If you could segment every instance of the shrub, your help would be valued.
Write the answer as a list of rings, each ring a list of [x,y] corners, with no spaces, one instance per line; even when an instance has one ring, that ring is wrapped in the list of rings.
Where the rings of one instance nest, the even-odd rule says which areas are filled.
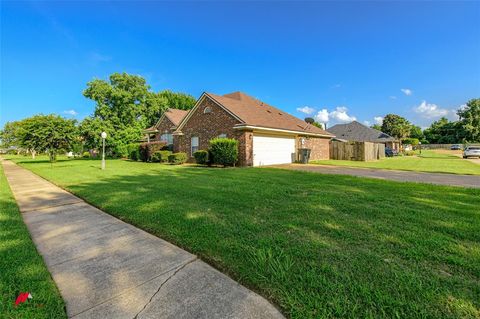
[[[139,156],[141,161],[146,162],[151,161],[151,158],[154,152],[159,151],[164,147],[166,146],[166,142],[152,142],[148,143],[144,143],[140,144],[139,149]]]
[[[201,150],[197,151],[193,154],[197,164],[204,165],[208,164],[208,151],[204,150]]]
[[[122,144],[115,146],[112,151],[111,154],[112,157],[117,157],[124,158],[129,156],[129,154],[128,145]]]
[[[153,162],[157,162],[155,163],[161,162],[162,157],[161,152],[162,151],[157,151],[155,152],[154,152],[151,158],[152,163]]]
[[[140,143],[131,143],[127,145],[127,153],[129,154],[134,150],[138,150],[139,148]]]
[[[161,162],[168,162],[168,158],[171,154],[172,156],[172,152],[168,150],[162,150],[157,152],[160,153],[161,156],[160,159]]]
[[[138,148],[136,149],[131,150],[130,155],[129,153],[129,158],[133,161],[138,161],[140,157],[139,153],[139,149]]]
[[[234,166],[238,159],[238,141],[234,139],[224,138],[215,138],[210,141],[210,145],[209,152],[210,156],[209,160],[214,164],[226,166]]]
[[[85,158],[90,158],[91,156],[91,155],[88,151],[84,151],[86,152],[83,152],[82,157]]]
[[[414,156],[415,154],[415,152],[413,151],[405,151],[404,154],[406,156]]]
[[[187,154],[185,153],[174,153],[168,156],[168,162],[172,164],[182,164],[186,162],[187,158]]]

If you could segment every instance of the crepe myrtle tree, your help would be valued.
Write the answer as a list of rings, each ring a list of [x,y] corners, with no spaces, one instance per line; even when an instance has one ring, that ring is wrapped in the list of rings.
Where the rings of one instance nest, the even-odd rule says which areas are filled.
[[[18,133],[19,144],[23,147],[36,150],[38,152],[48,152],[50,162],[54,162],[56,160],[56,156],[61,149],[67,149],[78,139],[76,123],[76,120],[70,119],[66,119],[60,116],[52,114],[48,115],[44,115],[40,114],[23,120]]]

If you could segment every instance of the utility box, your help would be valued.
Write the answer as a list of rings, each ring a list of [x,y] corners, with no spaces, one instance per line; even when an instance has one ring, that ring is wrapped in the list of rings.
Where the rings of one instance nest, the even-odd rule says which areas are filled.
[[[311,150],[312,149],[302,148],[300,149],[299,150],[299,159],[300,163],[304,164],[308,164],[310,158]]]

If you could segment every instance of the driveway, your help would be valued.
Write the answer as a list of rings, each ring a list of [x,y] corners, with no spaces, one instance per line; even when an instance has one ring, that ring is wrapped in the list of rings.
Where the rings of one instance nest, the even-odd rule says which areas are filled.
[[[67,315],[71,318],[129,318],[283,318],[279,311],[265,299],[216,270],[193,255],[161,239],[109,215],[27,170],[9,161],[2,161],[6,176],[28,229],[37,248],[44,260],[66,304]]]
[[[441,185],[480,188],[480,176],[476,175],[465,175],[434,173],[432,173],[379,169],[359,168],[344,167],[327,165],[301,164],[285,164],[283,165],[278,165],[268,166],[277,168],[313,172],[327,174],[352,175],[353,176],[365,177],[388,180],[406,182],[428,183]]]

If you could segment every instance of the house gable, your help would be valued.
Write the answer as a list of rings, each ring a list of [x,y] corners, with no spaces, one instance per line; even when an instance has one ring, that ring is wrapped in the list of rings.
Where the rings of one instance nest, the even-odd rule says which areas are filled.
[[[198,137],[198,150],[207,150],[211,139],[221,136],[237,139],[239,143],[239,165],[251,165],[252,161],[252,153],[251,149],[252,133],[251,131],[242,130],[242,131],[234,129],[234,125],[242,123],[228,112],[220,105],[207,96],[203,95],[181,125],[174,135],[174,152],[185,152],[188,156],[190,161],[194,161],[192,151],[192,137],[194,137],[196,143]],[[210,109],[205,113],[206,107]]]
[[[159,135],[163,134],[164,133],[168,133],[172,134],[175,131],[176,127],[168,117],[164,116],[162,116],[160,120],[157,122],[156,126],[155,126],[158,131]]]
[[[206,95],[204,95],[181,123],[175,134],[184,136],[184,144],[186,144],[183,151],[189,150],[191,137],[196,135],[199,139],[199,149],[207,149],[210,140],[223,134],[227,137],[232,138],[236,138],[242,133],[234,130],[234,126],[241,123],[241,122],[210,98]]]
[[[178,133],[180,134],[182,130],[185,125],[189,120],[196,112],[198,108],[202,108],[202,113],[204,113],[206,105],[204,104],[209,102],[209,105],[215,105],[226,113],[233,118],[238,121],[236,124],[240,124],[244,122],[237,116],[231,112],[221,104],[219,103],[214,99],[207,93],[204,92],[197,101],[195,105],[183,119],[180,123],[177,128]],[[208,100],[208,102],[205,102],[205,100]],[[203,104],[203,109],[202,107]]]

